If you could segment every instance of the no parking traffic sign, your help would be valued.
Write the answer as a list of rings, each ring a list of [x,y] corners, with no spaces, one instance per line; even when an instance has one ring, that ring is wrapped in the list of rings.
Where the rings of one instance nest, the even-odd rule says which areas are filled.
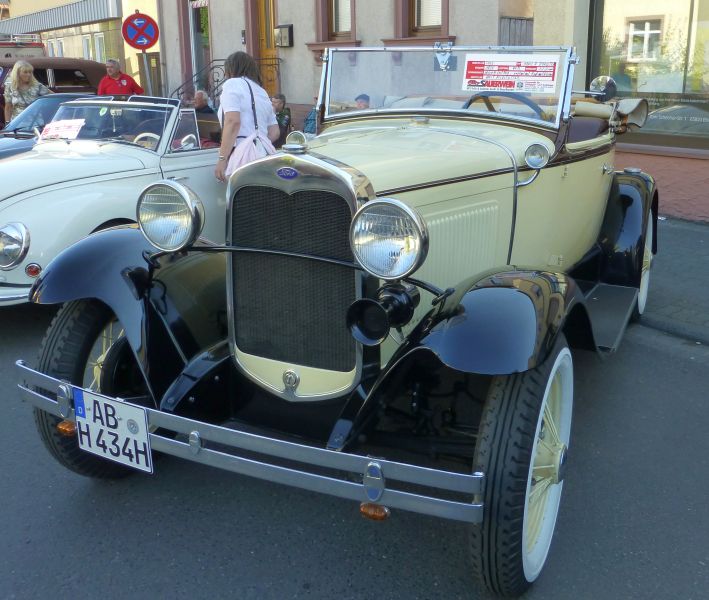
[[[157,43],[159,36],[159,29],[155,20],[151,17],[142,13],[136,12],[125,19],[122,26],[122,34],[125,42],[134,48],[141,50],[145,50],[151,47]]]

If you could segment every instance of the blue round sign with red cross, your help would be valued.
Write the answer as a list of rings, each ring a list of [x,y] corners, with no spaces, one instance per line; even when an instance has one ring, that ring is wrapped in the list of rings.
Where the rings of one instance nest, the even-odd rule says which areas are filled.
[[[136,12],[125,19],[122,26],[122,35],[126,43],[134,48],[142,50],[148,49],[157,43],[159,36],[159,29],[155,20],[151,17],[142,13]]]

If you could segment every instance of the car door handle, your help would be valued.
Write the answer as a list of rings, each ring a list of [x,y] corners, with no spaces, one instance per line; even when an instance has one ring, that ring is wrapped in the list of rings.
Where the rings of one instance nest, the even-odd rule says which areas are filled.
[[[604,163],[602,170],[604,174],[612,174],[614,171],[615,170],[613,165],[609,165]]]
[[[177,177],[173,176],[171,176],[166,179],[170,180],[175,181],[187,180],[189,178],[186,176],[181,176]]]

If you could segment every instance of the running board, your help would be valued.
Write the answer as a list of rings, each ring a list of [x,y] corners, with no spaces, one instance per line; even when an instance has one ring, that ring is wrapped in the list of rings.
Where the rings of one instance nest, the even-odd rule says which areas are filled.
[[[596,345],[600,351],[608,353],[616,352],[634,308],[638,294],[638,288],[604,284],[598,284],[586,294],[586,305],[589,315]]]

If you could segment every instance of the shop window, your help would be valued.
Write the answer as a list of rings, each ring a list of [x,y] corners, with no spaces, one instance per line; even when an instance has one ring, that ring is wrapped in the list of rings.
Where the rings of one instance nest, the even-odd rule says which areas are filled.
[[[651,20],[634,20],[629,22],[628,27],[628,60],[633,61],[652,61],[656,60],[660,57],[661,23],[661,19],[653,19]]]

